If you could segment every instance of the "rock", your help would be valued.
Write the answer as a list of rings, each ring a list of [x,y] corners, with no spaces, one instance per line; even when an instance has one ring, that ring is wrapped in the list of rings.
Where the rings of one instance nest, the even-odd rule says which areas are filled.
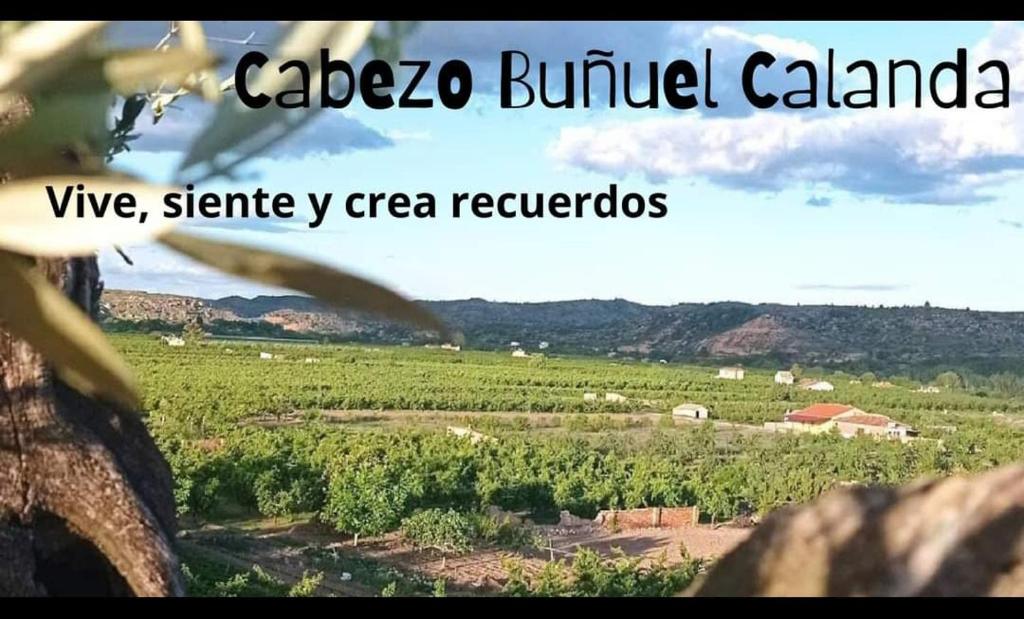
[[[973,477],[960,476],[911,484],[900,488],[841,488],[804,507],[783,509],[769,515],[748,540],[724,557],[691,592],[698,596],[935,596],[1024,595],[1024,465],[1011,465]]]

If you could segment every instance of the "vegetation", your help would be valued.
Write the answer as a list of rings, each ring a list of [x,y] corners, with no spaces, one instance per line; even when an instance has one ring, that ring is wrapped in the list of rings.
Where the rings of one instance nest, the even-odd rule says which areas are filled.
[[[271,575],[258,565],[246,570],[236,568],[195,554],[188,553],[183,558],[182,571],[186,581],[187,592],[190,596],[201,597],[309,597],[313,596],[323,579],[323,573],[304,574],[299,581],[291,585]]]
[[[521,564],[515,561],[509,561],[506,567],[511,575],[504,587],[504,594],[517,597],[537,596],[550,597],[656,597],[670,596],[683,590],[696,576],[701,566],[700,562],[686,558],[680,563],[670,565],[664,559],[649,566],[644,566],[639,559],[621,556],[611,561],[606,561],[593,550],[581,549],[570,562],[563,560],[551,562],[535,577],[526,576]]]
[[[146,386],[144,407],[156,418],[175,420],[202,434],[204,428],[232,423],[261,414],[273,415],[307,410],[364,409],[610,413],[602,422],[590,417],[568,422],[593,431],[621,426],[626,420],[613,414],[631,411],[665,412],[682,401],[696,401],[710,408],[716,419],[755,424],[779,420],[786,411],[825,399],[854,404],[865,410],[887,415],[923,429],[946,416],[1024,413],[1024,401],[1016,396],[1017,385],[1006,377],[974,378],[962,388],[944,388],[940,394],[913,393],[920,383],[890,378],[898,388],[875,388],[872,381],[851,382],[854,377],[807,368],[802,373],[831,381],[837,389],[827,394],[773,384],[773,371],[748,371],[746,381],[718,380],[710,367],[615,362],[589,358],[545,358],[542,366],[496,353],[403,347],[331,346],[265,342],[213,341],[208,346],[179,349],[163,348],[154,337],[114,335],[116,344],[133,364]],[[621,393],[630,400],[622,404],[604,401],[604,392]],[[598,401],[584,401],[583,392],[598,392]],[[272,362],[258,359],[261,350],[275,354]]]
[[[714,368],[551,357],[534,366],[505,354],[406,347],[379,347],[209,341],[204,346],[167,347],[155,337],[116,335],[113,342],[138,370],[144,386],[148,425],[173,470],[178,513],[207,520],[240,510],[275,517],[313,516],[356,540],[398,531],[412,546],[452,555],[491,545],[519,548],[536,546],[531,528],[483,515],[487,507],[529,512],[541,520],[564,510],[589,518],[602,509],[698,505],[704,517],[719,521],[811,500],[841,483],[898,484],[924,476],[982,470],[1024,458],[1024,427],[1019,422],[1023,403],[1017,398],[971,393],[947,376],[939,393],[917,392],[917,384],[906,380],[885,389],[851,377],[802,368],[803,375],[827,378],[837,386],[833,393],[813,393],[772,383],[773,371],[748,371],[745,381],[717,380]],[[677,590],[691,579],[697,564],[642,566],[627,558],[597,562],[586,553],[552,564],[541,575],[529,579],[513,570],[505,592],[510,595],[646,595]],[[924,438],[907,444],[833,435],[785,435],[758,431],[762,421],[779,419],[785,411],[820,400],[850,403],[868,411],[882,413],[919,428]],[[716,421],[736,422],[738,426],[675,421],[665,412],[682,400],[707,404]],[[380,576],[373,585],[383,594],[407,591],[401,578]],[[490,440],[463,439],[445,432],[448,423],[471,427]],[[583,401],[583,392],[625,394],[627,402]],[[416,585],[415,594],[444,591],[434,580]],[[338,417],[333,409],[360,409],[369,412]],[[386,424],[371,411],[394,408]],[[259,359],[261,350],[273,353],[273,360]]]
[[[449,508],[445,510],[433,508],[415,513],[403,519],[401,525],[401,532],[406,539],[419,548],[433,548],[445,553],[464,553],[472,549],[477,533],[475,524],[469,516]]]
[[[222,94],[234,86],[217,75],[218,56],[211,52],[200,21],[173,21],[155,46],[129,49],[106,40],[106,21],[0,21],[0,212],[4,213],[0,230],[0,362],[4,379],[0,394],[8,415],[26,422],[14,441],[0,443],[0,486],[25,490],[0,493],[0,537],[16,541],[5,544],[7,553],[31,558],[33,543],[62,548],[70,531],[99,551],[76,563],[75,574],[41,569],[33,558],[0,570],[0,590],[31,596],[82,586],[95,594],[178,595],[183,593],[172,543],[173,527],[165,517],[172,496],[157,453],[133,415],[141,408],[135,376],[95,323],[102,287],[96,253],[99,249],[150,240],[223,272],[267,284],[289,287],[339,307],[363,311],[443,333],[446,327],[421,307],[372,282],[316,263],[243,245],[223,243],[171,230],[181,221],[156,212],[168,189],[131,178],[107,166],[116,154],[129,150],[140,115],[148,107],[154,124],[181,98],[199,94],[216,108],[186,148],[173,183],[198,183],[219,176],[231,177],[236,167],[261,153],[307,121],[313,110],[248,109]],[[310,61],[333,49],[342,60],[356,54],[371,37],[373,21],[298,22],[281,25],[277,51]],[[43,528],[30,516],[43,510],[59,519],[63,526]],[[258,74],[264,84],[286,87],[296,80],[267,72]],[[113,579],[92,577],[118,569],[127,587],[112,587]],[[76,496],[93,498],[86,509]],[[121,113],[109,123],[112,104]]]
[[[179,512],[208,517],[227,501],[270,516],[313,512],[341,532],[372,536],[395,530],[419,510],[441,509],[418,518],[471,513],[489,505],[547,513],[563,509],[588,517],[601,509],[698,504],[707,515],[726,519],[748,510],[764,513],[783,504],[809,500],[840,482],[895,484],[922,476],[980,470],[1022,458],[1024,432],[1014,421],[1023,406],[1019,400],[949,391],[919,394],[905,387],[879,388],[837,380],[835,393],[812,393],[771,384],[771,373],[749,373],[745,381],[717,381],[709,368],[611,364],[602,361],[552,358],[541,368],[520,364],[505,355],[420,349],[284,345],[269,346],[283,359],[259,360],[257,352],[269,347],[235,342],[171,349],[150,338],[118,337],[114,339],[139,369],[145,383],[150,426],[174,471]],[[719,419],[758,424],[821,398],[848,403],[918,426],[926,440],[905,444],[828,436],[792,436],[740,431],[723,440],[712,424],[664,424],[665,415],[626,415],[631,406],[658,411],[684,400],[705,402]],[[316,415],[294,417],[296,424],[272,427],[291,411],[338,409],[585,411],[596,413],[550,417],[535,431],[528,417],[488,416],[473,418],[474,427],[497,439],[475,443],[444,434],[441,427],[400,426],[385,429],[325,421]],[[627,404],[582,401],[583,390],[620,392],[631,397]],[[252,423],[259,414],[274,414],[269,426]]]

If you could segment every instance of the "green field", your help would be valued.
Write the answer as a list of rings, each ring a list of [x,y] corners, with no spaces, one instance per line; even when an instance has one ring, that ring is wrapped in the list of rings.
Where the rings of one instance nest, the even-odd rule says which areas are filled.
[[[707,405],[717,419],[747,423],[778,420],[786,410],[822,400],[846,403],[926,429],[931,422],[944,425],[951,419],[995,413],[1018,414],[1024,412],[1024,400],[973,395],[958,390],[935,394],[913,393],[911,382],[888,389],[849,383],[854,375],[820,375],[837,386],[833,393],[808,392],[773,384],[773,371],[749,369],[744,381],[718,380],[714,368],[585,358],[532,357],[523,359],[493,352],[453,352],[439,349],[238,342],[219,342],[184,348],[165,347],[150,337],[115,335],[114,340],[141,374],[149,411],[173,413],[177,419],[236,420],[262,413],[318,409],[379,409],[467,411],[585,412],[667,411],[680,402],[691,401]],[[623,405],[603,401],[604,392],[620,393],[631,400]],[[584,391],[598,392],[600,402],[583,402]],[[258,359],[261,350],[275,355],[272,361]]]
[[[564,509],[586,518],[605,508],[699,505],[705,518],[724,520],[743,514],[763,514],[783,505],[811,500],[840,483],[896,484],[920,477],[981,470],[1024,458],[1023,401],[952,390],[920,394],[910,382],[886,388],[850,383],[852,376],[828,375],[835,392],[815,393],[774,385],[771,371],[748,370],[745,381],[717,380],[715,368],[577,358],[514,358],[507,354],[415,348],[236,342],[208,342],[173,349],[148,336],[114,335],[113,340],[140,374],[149,426],[173,468],[179,515],[203,521],[241,515],[286,517],[309,514],[343,534],[378,535],[412,526],[439,535],[473,536],[465,531],[487,505],[532,512],[539,519]],[[916,426],[924,439],[907,444],[827,435],[780,435],[757,430],[763,421],[778,420],[786,410],[819,401],[842,402]],[[674,422],[666,411],[686,400],[709,406],[715,423]],[[469,425],[495,439],[475,443],[445,434],[447,424]],[[626,395],[626,403],[584,402],[585,391]],[[750,425],[740,432],[722,421]],[[260,351],[274,354],[273,360],[259,359]]]

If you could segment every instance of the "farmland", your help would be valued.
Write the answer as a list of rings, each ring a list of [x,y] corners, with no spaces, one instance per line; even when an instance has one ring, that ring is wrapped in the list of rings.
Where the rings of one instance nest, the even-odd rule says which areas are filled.
[[[663,594],[683,588],[709,556],[682,556],[678,548],[615,559],[582,547],[556,555],[551,529],[562,511],[590,519],[600,510],[698,505],[706,527],[738,517],[758,517],[783,505],[810,500],[842,483],[896,484],[923,476],[983,470],[1024,456],[1024,400],[961,387],[920,394],[915,383],[894,378],[890,387],[877,387],[859,377],[827,373],[835,392],[815,393],[773,384],[773,371],[748,370],[745,381],[716,380],[714,367],[563,357],[512,358],[508,353],[455,351],[434,348],[223,341],[168,348],[152,336],[114,335],[114,341],[136,369],[144,390],[147,423],[172,467],[179,518],[193,536],[184,562],[191,560],[196,592],[230,591],[251,581],[279,594],[303,583],[302,572],[323,572],[319,593],[429,595],[449,579],[465,593],[475,588],[459,581],[453,567],[485,552],[500,556],[501,570],[484,592],[514,594],[586,594],[580,583],[603,581],[602,594]],[[291,581],[238,572],[215,584],[194,573],[211,559],[195,548],[209,526],[231,526],[237,548],[273,538],[265,533],[246,533],[267,519],[316,528],[321,543],[286,534],[280,544],[297,545],[310,557]],[[828,435],[776,435],[757,430],[763,422],[779,420],[785,411],[822,401],[843,402],[918,427],[923,438],[908,444]],[[683,401],[700,403],[712,410],[713,424],[674,420],[666,412]],[[474,441],[447,435],[447,426],[470,427],[490,440]],[[487,509],[527,515],[532,525],[489,516]],[[342,585],[331,564],[362,566]],[[609,391],[626,397],[624,403],[603,400]],[[584,391],[601,395],[596,401],[584,401]],[[617,538],[622,549],[640,544]],[[434,565],[426,576],[418,565]]]

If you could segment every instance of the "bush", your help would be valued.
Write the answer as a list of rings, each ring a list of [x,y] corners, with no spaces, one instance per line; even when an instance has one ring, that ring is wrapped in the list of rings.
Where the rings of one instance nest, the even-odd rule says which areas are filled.
[[[276,466],[262,472],[256,476],[253,488],[258,510],[262,515],[279,517],[297,513],[314,511],[320,508],[324,501],[323,484],[319,476],[309,470],[298,470],[294,467]]]
[[[404,538],[419,548],[434,548],[445,553],[463,553],[472,550],[474,542],[477,538],[477,529],[473,518],[454,510],[428,509],[419,512],[403,520],[401,526],[401,532]]]
[[[392,467],[369,466],[347,467],[331,477],[328,489],[328,497],[321,514],[321,519],[333,525],[338,531],[360,535],[380,535],[395,529],[408,509],[409,503],[418,494],[415,482]]]
[[[481,541],[508,549],[515,550],[532,547],[539,547],[543,545],[538,536],[531,527],[515,522],[508,517],[500,518],[482,513],[472,514],[476,537]]]
[[[324,579],[324,575],[321,571],[314,574],[309,574],[304,572],[302,578],[290,588],[287,594],[288,597],[312,597]]]

